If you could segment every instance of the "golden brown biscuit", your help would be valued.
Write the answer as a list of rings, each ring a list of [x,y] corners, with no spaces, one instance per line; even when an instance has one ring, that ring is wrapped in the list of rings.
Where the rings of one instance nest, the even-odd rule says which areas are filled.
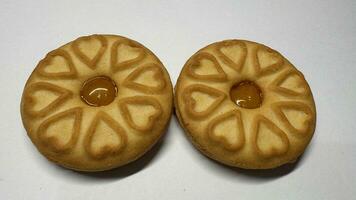
[[[286,59],[276,51],[258,43],[240,40],[226,40],[221,42],[214,43],[200,50],[191,57],[184,66],[175,87],[175,101],[176,113],[180,122],[186,133],[196,147],[207,156],[227,165],[251,169],[262,169],[273,168],[289,162],[293,162],[302,154],[312,137],[315,127],[316,112],[313,97],[308,84],[301,73]]]
[[[140,157],[154,145],[163,134],[168,124],[172,112],[173,96],[172,85],[168,73],[157,57],[149,50],[139,43],[124,37],[112,35],[92,35],[79,38],[47,54],[45,58],[41,60],[29,78],[25,86],[22,98],[21,107],[22,120],[29,137],[41,153],[50,160],[65,167],[81,171],[99,171],[111,169],[128,163]]]

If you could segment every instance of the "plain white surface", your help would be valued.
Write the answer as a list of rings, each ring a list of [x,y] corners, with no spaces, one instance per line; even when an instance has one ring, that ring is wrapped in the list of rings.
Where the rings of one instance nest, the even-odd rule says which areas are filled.
[[[1,96],[0,111],[0,199],[182,199],[319,199],[353,199],[356,186],[356,107],[354,102],[356,98],[356,0],[253,1],[181,1],[74,1],[70,0],[52,1],[30,1],[0,0],[0,7],[0,81]],[[92,174],[79,173],[64,169],[49,162],[38,153],[28,138],[21,122],[19,106],[23,87],[27,78],[37,63],[49,51],[80,36],[94,33],[106,33],[123,35],[138,41],[153,51],[166,66],[174,84],[185,61],[197,50],[213,42],[230,38],[240,38],[257,41],[278,50],[303,72],[312,89],[317,107],[317,128],[311,144],[300,161],[295,165],[291,165],[269,171],[250,171],[228,168],[211,161],[196,151],[184,135],[174,116],[168,131],[163,141],[139,161],[125,167],[109,172]]]

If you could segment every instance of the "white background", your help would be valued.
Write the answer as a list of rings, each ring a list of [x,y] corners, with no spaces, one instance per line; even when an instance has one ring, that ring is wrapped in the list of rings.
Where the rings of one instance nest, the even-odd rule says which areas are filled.
[[[70,0],[52,1],[30,1],[0,0],[0,95],[0,199],[128,199],[205,199],[304,199],[353,199],[356,186],[356,80],[356,0],[338,0],[244,1],[186,1],[182,0],[170,1],[78,1]],[[28,138],[21,122],[19,106],[23,87],[28,77],[38,62],[49,51],[80,36],[94,33],[106,33],[123,35],[138,41],[153,51],[167,67],[174,84],[184,63],[194,52],[212,42],[230,38],[240,38],[257,41],[278,50],[303,72],[312,89],[317,107],[317,128],[311,144],[297,164],[266,171],[250,171],[225,167],[206,158],[194,149],[173,117],[164,140],[140,160],[127,166],[108,172],[89,174],[70,171],[52,164],[39,154]]]

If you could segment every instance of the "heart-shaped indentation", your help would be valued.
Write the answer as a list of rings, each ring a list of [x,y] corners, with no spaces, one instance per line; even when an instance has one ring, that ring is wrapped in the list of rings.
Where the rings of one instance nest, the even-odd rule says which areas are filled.
[[[257,76],[261,76],[266,75],[277,72],[283,65],[284,63],[283,57],[276,51],[267,47],[258,47],[255,51],[255,55],[254,64]]]
[[[246,45],[243,41],[233,40],[227,40],[229,41],[224,41],[219,43],[216,50],[220,58],[230,67],[239,72],[240,72],[245,62],[247,54],[247,49]]]
[[[77,72],[74,66],[71,58],[69,54],[65,50],[57,49],[47,54],[47,55],[44,59],[40,61],[37,68],[38,72],[41,76],[53,78],[74,78],[77,76]]]
[[[72,94],[72,92],[68,90],[52,84],[45,82],[40,82],[29,85],[25,89],[24,95],[22,103],[25,113],[30,115],[34,117],[42,117],[50,113],[55,108],[67,100]]]
[[[123,85],[129,88],[140,91],[141,92],[149,94],[153,94],[161,92],[165,87],[166,85],[163,72],[161,68],[155,64],[148,64],[144,66],[139,68],[138,68],[131,73],[123,82]]]
[[[112,45],[111,52],[111,67],[114,72],[121,70],[123,70],[134,66],[142,61],[146,55],[145,51],[142,46],[137,43],[136,42],[125,39],[117,41]]]
[[[189,86],[184,89],[183,94],[183,100],[186,105],[185,104],[185,109],[187,113],[193,117],[200,118],[204,117],[208,115],[217,108],[220,104],[225,98],[226,97],[225,93],[221,92],[221,91],[211,87],[199,84],[195,84]],[[194,99],[193,97],[194,93],[196,94]]]
[[[289,147],[289,141],[285,133],[279,128],[271,121],[265,117],[261,115],[257,115],[253,121],[252,134],[252,146],[256,153],[261,156],[266,158],[270,158],[283,155],[288,151]]]
[[[127,141],[127,137],[126,133],[122,127],[113,119],[107,114],[101,111],[99,111],[93,120],[84,139],[84,143],[86,152],[94,159],[104,159],[110,156],[114,156],[120,154],[124,149],[126,145]]]
[[[78,139],[79,132],[82,119],[82,108],[73,108],[54,115],[42,122],[38,129],[38,137],[42,143],[45,147],[50,149],[54,152],[59,153],[68,153],[75,145]]]
[[[226,73],[225,73],[215,57],[209,53],[201,52],[196,55],[188,61],[187,66],[187,74],[194,78],[202,80],[215,81],[224,81],[228,78],[227,77]]]
[[[311,93],[310,92],[310,91],[306,81],[301,73],[295,70],[288,70],[277,77],[270,85],[271,90],[273,90],[280,93],[281,94],[289,96],[293,96],[304,97]]]
[[[148,131],[152,129],[155,123],[162,113],[162,109],[160,103],[155,99],[151,97],[147,96],[136,96],[132,97],[125,98],[120,100],[119,104],[120,110],[124,118],[131,127],[139,131]]]
[[[222,144],[223,148],[224,148],[230,151],[236,151],[242,148],[245,142],[245,137],[243,125],[240,111],[234,110],[221,115],[220,115],[215,118],[209,123],[207,132],[210,139],[218,143]]]
[[[301,102],[287,101],[282,101],[284,102],[279,102],[272,104],[272,107],[274,111],[281,121],[288,129],[289,130],[297,136],[307,136],[305,135],[312,132],[310,131],[314,126],[315,115],[309,106]]]
[[[97,64],[100,60],[108,46],[108,43],[104,36],[100,35],[90,35],[92,36],[87,36],[81,37],[76,40],[72,43],[72,48],[75,55],[84,63],[89,67],[94,70],[97,66]]]

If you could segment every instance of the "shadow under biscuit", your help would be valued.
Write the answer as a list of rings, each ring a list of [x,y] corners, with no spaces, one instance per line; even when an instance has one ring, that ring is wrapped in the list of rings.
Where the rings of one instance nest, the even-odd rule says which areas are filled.
[[[160,141],[159,141],[144,155],[136,160],[126,165],[110,170],[106,171],[94,172],[85,172],[75,171],[71,170],[73,173],[91,179],[119,179],[128,177],[140,171],[149,165],[155,156],[157,155],[160,150],[165,144],[163,137]],[[62,169],[63,167],[58,166]]]
[[[259,170],[251,169],[245,169],[228,166],[222,164],[217,162],[217,161],[210,159],[209,160],[216,165],[222,169],[217,170],[219,171],[223,171],[229,175],[234,174],[237,176],[236,179],[241,178],[246,182],[255,183],[261,183],[275,180],[291,173],[300,167],[304,161],[303,161],[308,155],[311,150],[311,148],[307,148],[303,154],[294,162],[292,163],[288,163],[278,167],[271,169],[257,169]]]
[[[241,174],[246,176],[247,177],[257,180],[267,181],[276,179],[282,177],[291,173],[301,166],[306,158],[308,157],[315,145],[311,144],[305,150],[297,159],[296,161],[292,163],[288,163],[272,169],[264,169],[256,170],[248,169],[244,169],[229,167],[230,168]],[[313,139],[312,142],[314,141]]]
[[[232,167],[223,165],[223,167],[228,168],[228,169],[245,176],[254,179],[258,179],[267,181],[269,180],[276,179],[289,174],[299,166],[303,156],[300,156],[296,161],[292,163],[288,163],[278,167],[271,169],[257,169],[259,170],[253,169],[245,169]],[[217,164],[222,165],[222,164],[217,163]],[[215,162],[217,161],[212,161]]]
[[[165,132],[156,144],[147,152],[136,160],[130,163],[123,166],[106,171],[92,172],[84,172],[71,170],[58,165],[55,166],[61,170],[70,172],[70,175],[76,175],[74,179],[86,181],[87,180],[98,181],[115,180],[119,180],[130,176],[135,174],[139,172],[148,166],[153,163],[154,159],[158,156],[159,152],[162,152],[167,144],[167,138],[171,127],[171,123],[174,123],[172,117],[168,123],[167,128]]]
[[[119,180],[130,176],[135,174],[139,172],[151,164],[152,164],[153,160],[166,144],[165,139],[167,132],[151,149],[142,156],[136,160],[126,165],[110,170],[106,171],[92,172],[82,172],[69,169],[56,164],[54,164],[42,156],[36,153],[36,149],[32,146],[34,148],[31,148],[30,141],[28,141],[28,145],[31,150],[37,161],[41,163],[40,168],[57,177],[64,177],[73,181],[83,183],[89,183],[93,181],[110,181]]]
[[[186,133],[182,130],[181,134],[183,134],[186,140],[185,144],[187,149],[189,149],[191,155],[195,157],[201,164],[203,166],[210,168],[211,173],[216,173],[217,175],[221,175],[229,179],[236,179],[234,180],[250,183],[262,183],[275,180],[291,173],[297,169],[298,167],[302,165],[303,161],[309,154],[312,150],[315,145],[311,144],[306,148],[304,152],[296,161],[292,163],[288,163],[272,169],[244,169],[236,167],[225,165],[219,162],[214,160],[202,153],[190,143],[189,139]],[[173,116],[177,119],[177,123],[179,123],[176,115]],[[310,141],[313,143],[314,140]]]
[[[164,150],[167,146],[167,138],[173,123],[176,123],[171,118],[167,126],[165,133],[150,150],[136,160],[130,163],[123,166],[106,171],[92,172],[75,171],[53,163],[49,161],[43,156],[37,153],[37,149],[32,145],[30,139],[24,140],[25,144],[29,151],[37,162],[40,163],[38,167],[42,170],[47,171],[44,173],[49,173],[56,177],[59,177],[71,180],[75,182],[85,183],[89,184],[98,181],[113,181],[123,179],[139,172],[154,162],[154,158],[157,158],[159,152]],[[24,130],[23,134],[25,135],[28,133]]]

